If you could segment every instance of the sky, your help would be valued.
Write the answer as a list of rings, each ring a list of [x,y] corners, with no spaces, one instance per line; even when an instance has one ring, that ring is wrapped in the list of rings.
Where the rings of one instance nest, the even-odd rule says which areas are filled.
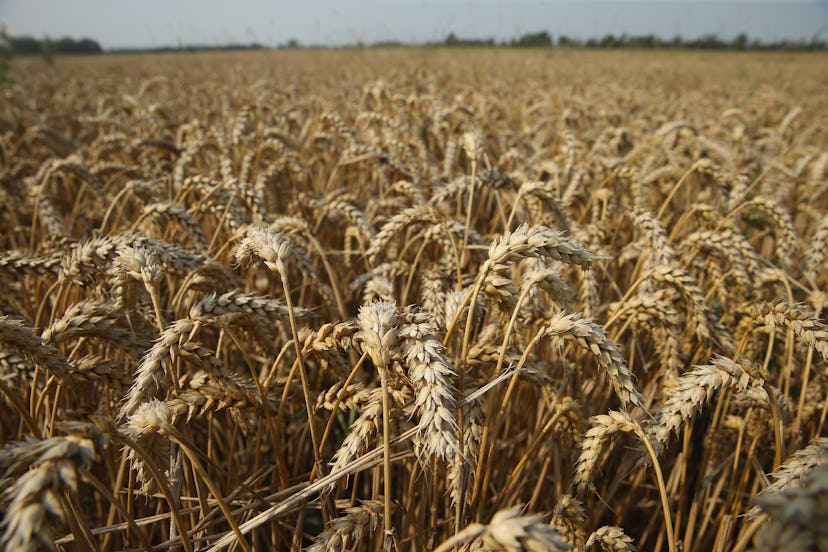
[[[452,32],[460,38],[493,38],[500,42],[528,33],[546,31],[555,37],[562,35],[583,39],[625,33],[630,35],[653,34],[667,39],[679,35],[688,40],[712,33],[729,40],[741,32],[766,42],[781,40],[809,40],[816,35],[828,41],[828,0],[705,1],[695,0],[587,0],[583,1],[435,0],[307,0],[303,1],[257,0],[0,0],[0,22],[11,35],[28,35],[36,38],[85,37],[95,39],[106,49],[174,46],[194,44],[207,45],[257,42],[270,47],[295,39],[301,43],[332,46],[395,40],[407,43],[441,41]]]

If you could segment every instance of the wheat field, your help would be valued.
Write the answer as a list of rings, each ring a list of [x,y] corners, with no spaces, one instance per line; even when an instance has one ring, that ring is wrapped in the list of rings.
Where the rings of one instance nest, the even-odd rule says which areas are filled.
[[[828,58],[823,54],[433,50],[402,49],[157,55],[15,60],[0,106],[0,501],[2,546],[8,550],[509,550],[828,551],[828,330],[826,324],[828,208]]]

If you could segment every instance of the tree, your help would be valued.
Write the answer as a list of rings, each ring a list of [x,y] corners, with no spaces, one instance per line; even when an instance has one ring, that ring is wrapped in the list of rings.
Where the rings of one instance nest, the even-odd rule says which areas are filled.
[[[731,43],[731,48],[738,50],[746,50],[748,43],[748,38],[745,33],[741,33],[735,37]]]
[[[516,44],[519,47],[547,48],[552,46],[552,39],[548,32],[542,30],[542,32],[526,34],[519,38]]]
[[[11,55],[38,55],[42,53],[40,41],[28,36],[24,36],[20,37],[12,37],[10,43]]]
[[[618,46],[619,42],[613,34],[606,34],[598,43],[599,47],[604,48],[614,48]]]
[[[78,53],[85,54],[99,54],[103,52],[101,46],[94,40],[87,38],[83,38],[77,42],[77,49]]]
[[[579,47],[582,45],[581,42],[576,39],[568,37],[567,35],[561,35],[558,39],[558,47],[565,48],[575,47]]]

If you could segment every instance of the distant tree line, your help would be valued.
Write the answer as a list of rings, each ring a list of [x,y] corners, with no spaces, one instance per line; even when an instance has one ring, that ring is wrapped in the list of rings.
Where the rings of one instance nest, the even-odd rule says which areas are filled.
[[[442,41],[419,44],[408,44],[394,40],[380,41],[367,46],[376,48],[399,47],[438,47],[491,48],[495,47],[528,48],[627,49],[686,49],[721,50],[828,50],[828,43],[817,35],[808,41],[792,41],[788,40],[768,42],[749,38],[744,32],[728,41],[711,34],[693,39],[685,39],[679,36],[667,39],[651,34],[646,35],[608,34],[600,38],[581,39],[562,34],[555,39],[547,30],[524,34],[508,41],[498,42],[491,38],[464,38],[451,33]],[[45,39],[39,40],[29,36],[12,36],[0,27],[0,74],[9,56],[28,55],[42,55],[49,61],[53,55],[68,54],[99,54],[104,52],[98,42],[89,38],[76,39],[64,37],[57,40]],[[184,45],[147,48],[123,48],[108,50],[112,53],[199,51],[234,51],[270,49],[256,42],[215,45]],[[330,48],[326,46],[304,45],[294,38],[277,45],[276,49]],[[366,47],[363,42],[344,47]]]
[[[444,46],[455,47],[491,47],[496,45],[494,39],[484,39],[458,38],[454,33],[450,33],[444,42]]]
[[[29,36],[7,36],[6,40],[9,53],[13,56],[18,55],[39,55],[50,56],[56,54],[98,54],[103,53],[103,50],[97,41],[87,38],[82,38],[77,40],[69,37],[65,37],[55,40],[45,39],[39,40]]]
[[[694,49],[717,50],[823,50],[828,49],[826,41],[815,36],[809,41],[784,41],[764,42],[757,39],[752,40],[744,33],[738,35],[731,40],[724,40],[711,33],[695,39],[683,39],[680,35],[667,40],[652,34],[644,35],[608,34],[601,38],[580,39],[561,34],[556,40],[546,31],[533,33],[528,33],[507,42],[496,43],[493,39],[475,39],[469,38],[459,39],[452,32],[442,43],[431,43],[430,46],[458,47],[493,47],[548,48],[554,47],[565,48],[609,49]]]
[[[239,51],[260,50],[269,49],[262,44],[253,42],[255,43],[233,43],[218,45],[200,45],[196,44],[173,46],[167,46],[148,48],[119,48],[107,50],[107,53],[159,53],[182,52],[222,52]]]
[[[809,41],[793,41],[789,40],[766,42],[756,39],[750,39],[744,32],[729,40],[724,40],[711,33],[695,39],[684,39],[678,35],[670,39],[663,39],[652,34],[632,36],[625,34],[618,36],[609,34],[599,39],[593,38],[585,40],[581,40],[563,35],[558,37],[557,46],[563,48],[588,48],[611,49],[619,48],[636,49],[690,49],[713,50],[825,50],[828,46],[825,40],[814,37]]]
[[[525,34],[517,39],[513,39],[509,44],[509,46],[516,47],[542,48],[553,46],[553,40],[549,33],[545,31],[541,32]]]

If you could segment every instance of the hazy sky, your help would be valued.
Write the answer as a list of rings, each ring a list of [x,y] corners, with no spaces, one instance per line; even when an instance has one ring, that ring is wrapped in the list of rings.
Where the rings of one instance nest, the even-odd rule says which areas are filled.
[[[300,2],[249,0],[0,0],[0,22],[10,34],[57,38],[64,36],[95,38],[104,48],[173,46],[183,44],[214,44],[257,41],[270,47],[293,38],[304,44],[342,45],[347,43],[398,40],[405,42],[440,41],[453,31],[458,37],[508,39],[524,33],[546,30],[554,36],[564,34],[578,38],[599,37],[608,34],[655,34],[667,38],[678,35],[689,39],[712,33],[728,39],[742,32],[765,41],[786,39],[807,40],[817,34],[828,40],[828,0],[717,1],[659,0],[639,1],[617,0],[591,1],[487,1],[343,0],[307,0]]]

